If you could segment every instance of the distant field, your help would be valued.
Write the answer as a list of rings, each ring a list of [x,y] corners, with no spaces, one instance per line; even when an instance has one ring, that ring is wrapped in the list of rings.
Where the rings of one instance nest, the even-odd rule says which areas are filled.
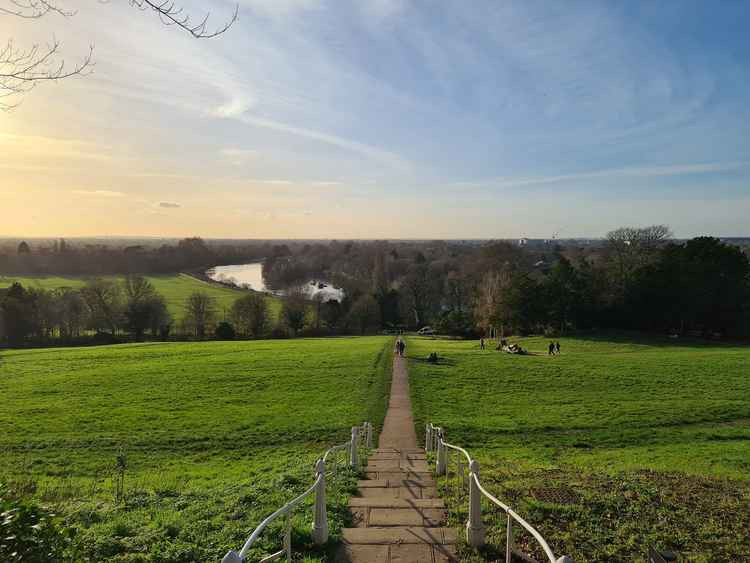
[[[218,561],[230,547],[241,546],[247,534],[265,516],[311,482],[313,461],[327,446],[347,440],[350,426],[369,420],[379,426],[384,415],[390,374],[390,339],[380,337],[217,343],[134,344],[81,349],[44,349],[0,353],[0,480],[55,508],[78,530],[78,544],[91,561]],[[113,467],[120,448],[127,456],[125,507],[113,504]],[[296,535],[298,543],[309,541],[309,510],[297,519]],[[334,499],[333,532],[343,524],[344,494]],[[280,536],[271,532],[261,545],[267,549],[276,547]]]
[[[183,315],[184,311],[183,306],[186,298],[194,291],[203,291],[215,297],[220,314],[224,309],[229,310],[236,299],[242,295],[245,291],[223,287],[203,281],[187,274],[174,274],[161,276],[145,276],[165,298],[170,312],[177,322]],[[27,287],[33,287],[51,290],[63,287],[81,288],[86,282],[87,277],[10,277],[0,276],[0,288],[7,287],[13,283],[18,282]],[[282,304],[279,299],[269,296],[268,300],[273,320],[277,318]],[[107,279],[122,279],[122,276],[102,276]]]
[[[516,340],[536,356],[514,356],[490,349],[480,352],[478,343],[409,337],[410,370],[415,417],[421,435],[426,421],[445,426],[449,442],[465,446],[479,459],[489,487],[537,524],[556,551],[570,555],[577,561],[643,561],[648,543],[674,549],[693,561],[748,561],[747,540],[750,535],[750,347],[680,343],[668,340],[635,342],[624,339],[560,339],[563,355],[548,358],[545,339],[533,338]],[[493,516],[493,545],[503,547],[504,517]],[[439,365],[432,365],[423,360],[434,350],[442,357]],[[463,509],[464,499],[455,507]]]

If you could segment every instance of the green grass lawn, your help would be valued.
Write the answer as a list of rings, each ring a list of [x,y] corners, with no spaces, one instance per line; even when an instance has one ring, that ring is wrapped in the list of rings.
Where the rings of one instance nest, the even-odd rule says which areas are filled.
[[[187,274],[182,273],[169,275],[145,276],[154,286],[167,302],[168,308],[175,321],[179,321],[184,313],[184,302],[189,295],[196,291],[202,291],[207,293],[215,299],[220,316],[224,316],[222,311],[230,309],[235,300],[243,294],[245,290],[237,290],[204,281]],[[25,286],[51,290],[63,287],[80,288],[86,283],[86,277],[60,277],[56,276],[46,277],[10,277],[0,276],[0,288],[9,287],[13,282],[18,282]],[[277,319],[281,308],[281,302],[278,298],[268,295],[268,301],[272,319]],[[106,279],[122,279],[122,276],[102,276]]]
[[[0,482],[57,510],[77,532],[76,546],[90,561],[218,561],[229,548],[240,548],[249,533],[264,517],[312,483],[314,460],[331,445],[347,440],[351,426],[370,419],[378,428],[383,420],[390,377],[390,340],[382,337],[211,343],[137,344],[89,348],[12,351],[0,353]],[[346,493],[356,480],[351,475],[331,502],[333,538],[344,522]],[[126,454],[125,503],[114,503],[114,464],[119,450]],[[296,545],[309,544],[310,510],[295,517]],[[265,534],[260,547],[269,550],[278,546],[279,533]]]
[[[547,357],[547,339],[529,338],[517,341],[536,354],[529,356],[510,355],[490,349],[480,352],[478,342],[439,340],[409,337],[410,370],[415,421],[421,436],[426,420],[445,427],[448,441],[466,447],[480,462],[485,483],[539,528],[557,553],[571,555],[575,561],[644,561],[648,543],[676,550],[692,561],[750,561],[747,540],[750,535],[750,348],[739,346],[629,340],[625,338],[561,338],[562,356]],[[491,544],[504,550],[504,515],[489,516]],[[464,518],[465,499],[458,498],[451,487],[445,490],[453,504],[456,524]],[[423,360],[435,350],[442,360],[436,366]],[[528,535],[519,534],[519,540],[530,546]]]

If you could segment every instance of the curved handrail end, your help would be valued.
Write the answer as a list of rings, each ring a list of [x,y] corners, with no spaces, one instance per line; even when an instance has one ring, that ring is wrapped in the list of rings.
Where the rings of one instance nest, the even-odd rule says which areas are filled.
[[[243,560],[238,553],[231,549],[222,559],[222,563],[242,563]]]

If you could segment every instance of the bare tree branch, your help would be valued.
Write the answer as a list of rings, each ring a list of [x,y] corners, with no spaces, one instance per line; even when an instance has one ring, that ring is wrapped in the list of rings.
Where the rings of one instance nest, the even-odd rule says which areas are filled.
[[[183,9],[177,5],[175,0],[162,0],[158,1],[148,0],[129,0],[131,5],[142,10],[151,10],[158,14],[163,23],[168,26],[175,25],[187,31],[195,38],[212,38],[224,33],[235,23],[238,17],[239,6],[237,4],[231,18],[222,25],[216,28],[209,29],[207,25],[211,12],[207,12],[203,19],[197,22],[191,19],[191,17],[185,13]]]
[[[60,42],[53,38],[52,42],[44,46],[36,44],[27,49],[17,48],[12,39],[8,41],[4,47],[0,49],[0,110],[6,111],[12,109],[18,105],[19,101],[11,102],[6,102],[5,98],[17,97],[22,94],[29,92],[37,83],[45,81],[58,81],[72,76],[89,74],[93,69],[92,57],[93,53],[93,46],[91,46],[87,55],[79,62],[73,66],[67,65],[65,60],[58,58]]]
[[[13,39],[9,39],[4,47],[0,47],[0,111],[9,111],[18,105],[23,94],[29,92],[36,84],[46,81],[59,81],[73,76],[89,74],[93,69],[93,44],[86,56],[75,65],[67,65],[65,60],[59,57],[61,44],[54,36],[50,44],[45,45],[35,44],[28,48],[17,47]],[[194,38],[213,38],[226,32],[237,20],[239,6],[237,5],[231,18],[222,25],[215,28],[208,28],[209,12],[200,20],[194,20],[177,4],[177,0],[126,0],[135,8],[156,13],[162,22],[168,26],[175,26],[189,33]],[[11,16],[26,19],[38,19],[52,13],[65,17],[73,17],[76,12],[64,8],[58,0],[0,0],[6,4],[0,6],[0,16]],[[104,4],[110,0],[99,0]]]
[[[7,0],[9,7],[0,6],[0,15],[10,15],[27,19],[34,19],[39,18],[51,12],[67,17],[75,15],[74,11],[66,10],[58,6],[54,0]]]

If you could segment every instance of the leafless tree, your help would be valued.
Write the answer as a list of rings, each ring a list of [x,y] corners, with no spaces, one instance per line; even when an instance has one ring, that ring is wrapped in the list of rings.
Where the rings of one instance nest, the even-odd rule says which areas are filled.
[[[265,296],[260,293],[252,292],[236,300],[233,305],[231,311],[231,318],[237,329],[240,334],[257,338],[262,337],[265,333],[269,326],[270,320],[270,314],[267,300]]]
[[[633,272],[638,268],[650,262],[655,257],[655,252],[673,236],[669,227],[664,225],[654,225],[646,227],[622,227],[607,233],[607,247],[610,254],[610,259],[613,264],[614,286],[618,299],[623,300],[625,288]]]
[[[54,37],[46,44],[34,44],[29,47],[19,47],[11,37],[0,50],[0,110],[7,111],[17,106],[23,94],[27,93],[39,83],[51,81],[57,81],[74,76],[86,75],[93,70],[93,45],[89,47],[88,53],[73,65],[67,63],[60,53],[61,43]],[[178,27],[196,38],[213,38],[225,32],[231,27],[238,17],[238,5],[231,17],[220,26],[212,28],[208,25],[210,13],[206,13],[203,18],[195,20],[174,0],[127,0],[134,8],[155,13],[165,25]],[[55,14],[66,18],[74,16],[76,12],[68,9],[56,0],[0,0],[0,17],[5,16],[27,19],[39,19],[50,14]],[[104,3],[109,0],[99,0]]]
[[[183,322],[185,329],[192,331],[198,338],[203,339],[215,322],[216,316],[216,302],[214,298],[205,292],[196,291],[189,295],[184,304],[184,312]]]
[[[499,328],[501,338],[509,327],[512,314],[511,295],[511,290],[513,282],[511,273],[507,268],[499,271],[489,271],[483,277],[478,288],[477,300],[475,310],[475,316],[478,325],[488,334],[492,328]]]
[[[89,280],[80,291],[87,308],[91,328],[100,331],[108,331],[114,336],[122,321],[123,307],[120,285],[115,281],[98,278]]]

